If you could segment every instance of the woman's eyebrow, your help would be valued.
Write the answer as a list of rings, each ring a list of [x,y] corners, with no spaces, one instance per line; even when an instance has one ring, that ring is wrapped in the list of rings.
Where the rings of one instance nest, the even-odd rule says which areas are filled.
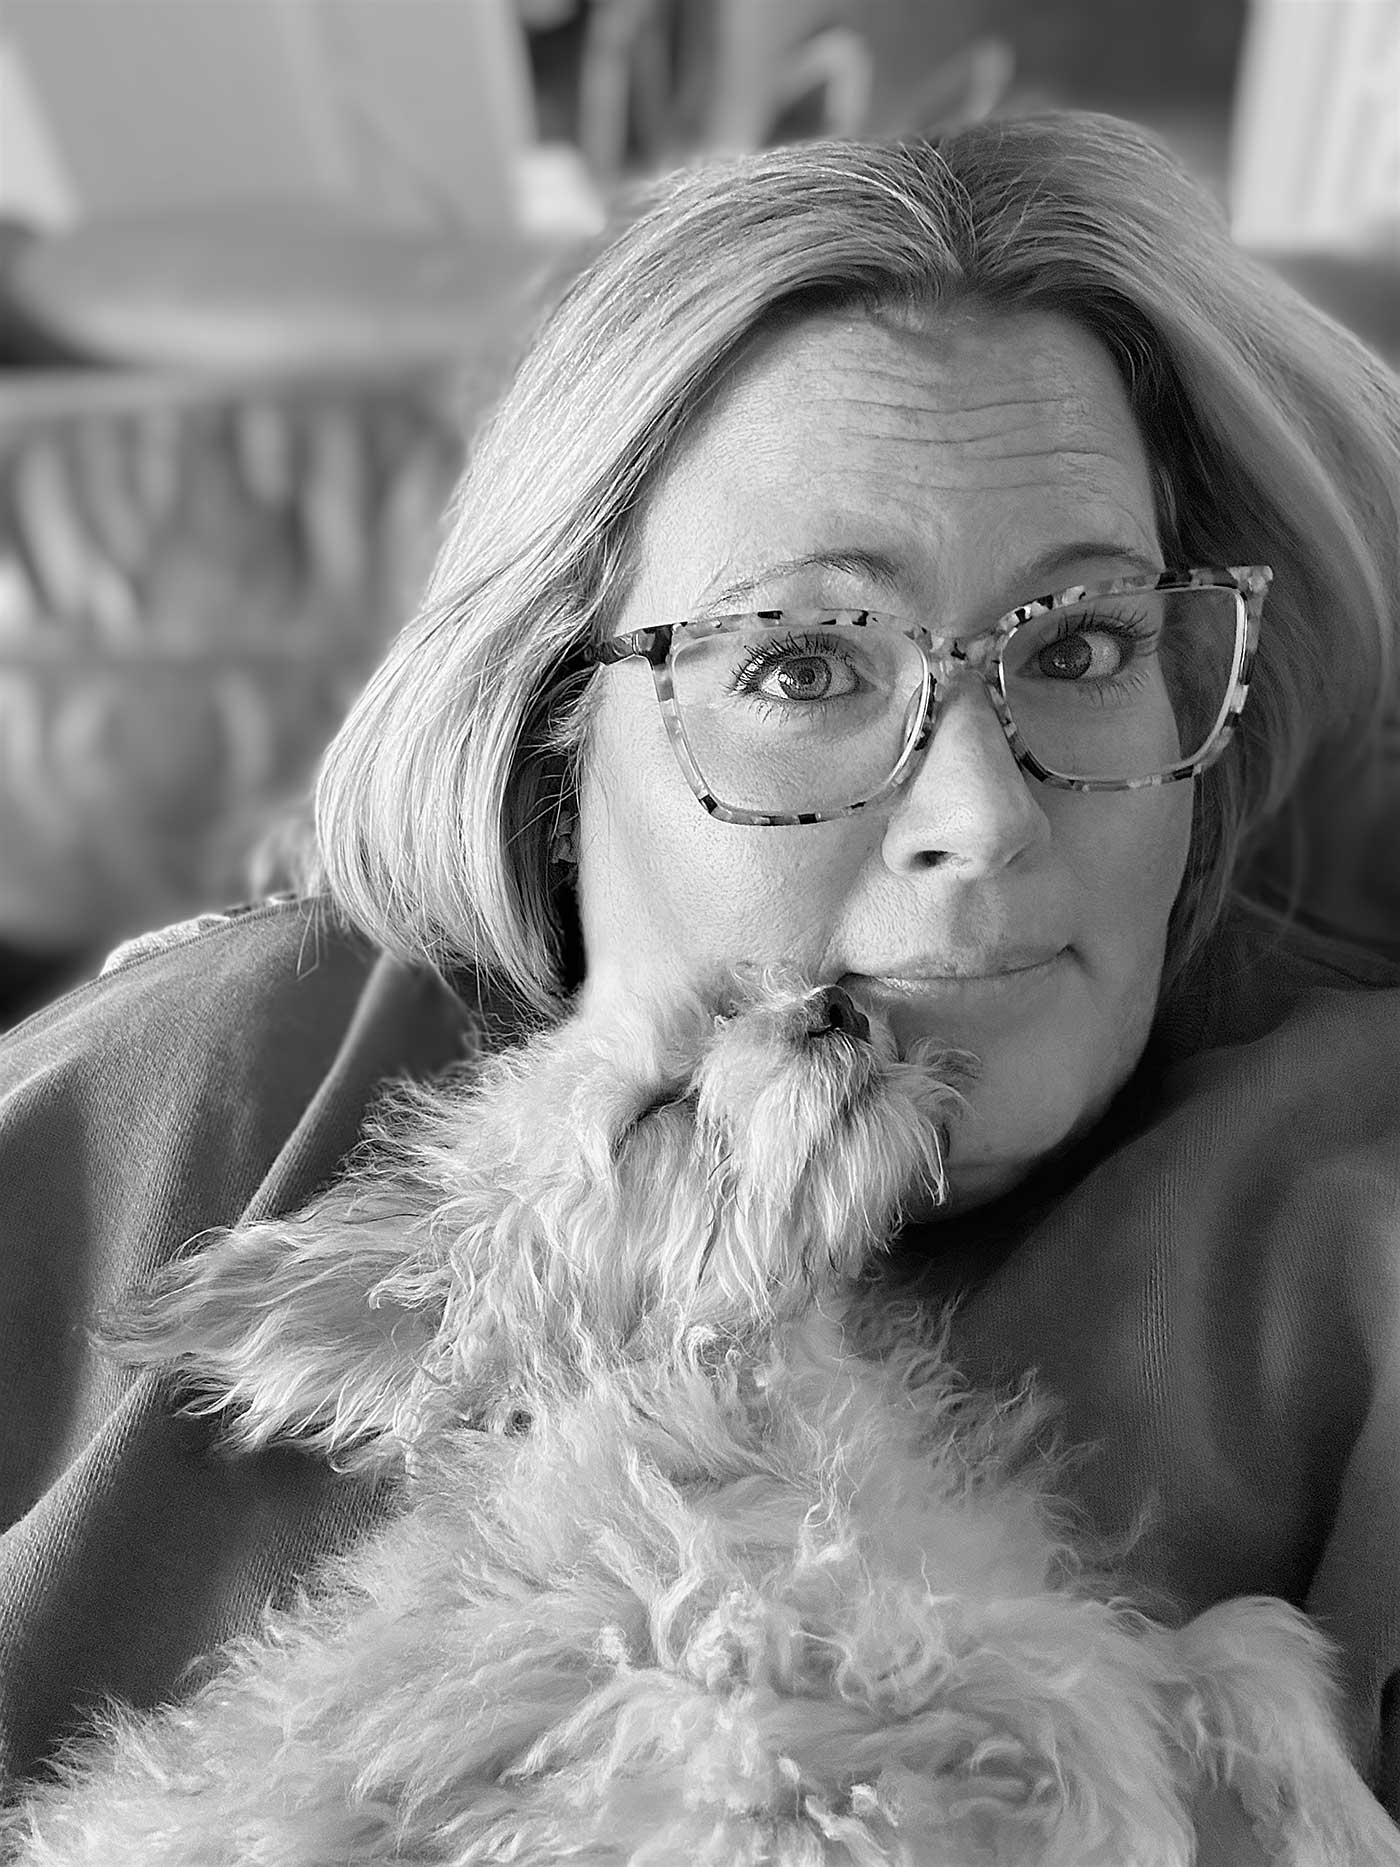
[[[907,587],[907,573],[897,561],[883,553],[865,548],[814,552],[764,565],[753,573],[725,585],[705,600],[709,608],[742,601],[767,584],[812,569],[824,569],[864,579],[887,594],[896,594]]]
[[[1138,549],[1123,542],[1100,539],[1074,542],[1057,547],[1032,563],[1017,577],[1018,587],[1028,587],[1033,584],[1038,591],[1046,589],[1052,581],[1074,566],[1101,562],[1124,566],[1128,571],[1150,576],[1160,574],[1162,565]]]
[[[705,599],[705,607],[712,611],[743,602],[764,586],[811,569],[828,570],[865,580],[887,595],[900,595],[908,590],[910,574],[906,566],[884,552],[862,548],[812,552],[773,562],[722,586]],[[1017,579],[1018,587],[1041,591],[1073,565],[1103,562],[1147,575],[1159,574],[1162,566],[1141,550],[1120,540],[1101,539],[1075,541],[1056,547],[1027,566]]]

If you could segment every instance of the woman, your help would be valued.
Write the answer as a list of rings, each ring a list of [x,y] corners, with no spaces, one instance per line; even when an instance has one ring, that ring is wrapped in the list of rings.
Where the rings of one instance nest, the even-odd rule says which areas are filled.
[[[429,593],[326,757],[317,808],[328,913],[282,902],[142,950],[17,1033],[4,1058],[0,1169],[7,1251],[7,1534],[0,1547],[5,1767],[30,1769],[104,1691],[150,1702],[188,1680],[182,1670],[391,1502],[291,1451],[237,1462],[208,1456],[203,1430],[86,1352],[77,1324],[206,1226],[299,1205],[337,1169],[386,1078],[431,1070],[574,995],[596,1013],[735,959],[794,959],[887,1010],[904,1035],[936,1029],[980,1060],[952,1153],[953,1201],[897,1241],[889,1279],[962,1304],[957,1349],[975,1379],[1010,1381],[1037,1367],[1082,1447],[1075,1489],[1096,1528],[1132,1542],[1128,1573],[1187,1613],[1239,1592],[1273,1592],[1310,1607],[1338,1642],[1357,1756],[1393,1812],[1400,1807],[1400,1505],[1395,1246],[1400,1207],[1400,998],[1384,965],[1297,938],[1242,903],[1251,863],[1317,771],[1351,753],[1382,706],[1400,584],[1400,394],[1374,359],[1233,253],[1210,204],[1136,131],[1102,118],[981,125],[930,149],[812,145],[678,178],[563,296],[476,449]]]

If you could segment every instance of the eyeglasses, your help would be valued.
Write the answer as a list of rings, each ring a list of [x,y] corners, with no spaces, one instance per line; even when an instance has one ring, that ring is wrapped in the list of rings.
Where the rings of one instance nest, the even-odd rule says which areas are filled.
[[[675,757],[702,807],[722,821],[750,825],[791,825],[831,820],[880,801],[907,779],[936,728],[941,702],[959,679],[980,679],[1018,765],[1047,786],[1082,792],[1135,790],[1195,777],[1220,755],[1244,706],[1270,568],[1183,569],[1066,590],[1022,604],[971,638],[939,636],[925,626],[864,610],[770,611],[702,617],[613,637],[593,647],[588,659],[607,666],[636,656],[648,660]]]

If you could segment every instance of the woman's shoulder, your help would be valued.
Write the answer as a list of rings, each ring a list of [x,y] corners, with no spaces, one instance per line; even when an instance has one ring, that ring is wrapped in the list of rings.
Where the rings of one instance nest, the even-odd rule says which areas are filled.
[[[1334,1027],[1339,1040],[1354,1032],[1384,1045],[1400,1037],[1400,956],[1242,904],[1227,918],[1190,970],[1168,997],[1155,1034],[1158,1053],[1176,1063],[1212,1051],[1250,1045],[1275,1033],[1308,1033],[1314,1041],[1320,1025]]]
[[[128,1024],[171,1038],[207,1034],[208,1026],[191,1027],[194,1020],[214,1019],[218,1024],[278,1023],[280,1014],[298,1004],[324,1013],[362,991],[383,959],[372,944],[337,916],[326,900],[282,895],[210,912],[127,939],[108,956],[94,976],[38,1010],[5,1038],[6,1048],[48,1054],[62,1050],[96,1025],[112,1035]]]
[[[1385,956],[1307,929],[1241,917],[1216,947],[1214,970],[1194,1002],[1169,1011],[1146,1074],[1144,1129],[1165,1167],[1175,1161],[1182,1201],[1213,1186],[1213,1221],[1192,1228],[1191,1236],[1230,1255],[1232,1236],[1285,1233],[1306,1256],[1325,1238],[1351,1234],[1351,1265],[1387,1263],[1400,1217],[1400,968]]]
[[[485,1008],[451,991],[434,972],[394,962],[339,919],[325,901],[284,898],[199,919],[128,944],[94,978],[35,1014],[0,1041],[0,1155],[9,1210],[18,1181],[53,1186],[50,1207],[65,1204],[57,1189],[83,1182],[86,1223],[115,1223],[119,1205],[142,1233],[165,1220],[167,1251],[202,1225],[234,1222],[256,1191],[269,1198],[304,1199],[354,1143],[367,1108],[389,1080],[439,1071],[475,1048]]]
[[[10,1420],[25,1423],[11,1438],[14,1460],[0,1455],[0,1523],[22,1508],[96,1429],[114,1404],[123,1381],[89,1351],[84,1325],[200,1233],[263,1212],[293,1210],[332,1177],[359,1137],[367,1110],[392,1078],[435,1073],[473,1050],[480,1012],[427,970],[398,965],[334,918],[322,902],[281,900],[202,919],[121,949],[97,977],[37,1013],[0,1042],[0,1388]]]
[[[21,1083],[79,1076],[104,1093],[120,1083],[131,1091],[174,1087],[171,1072],[188,1093],[242,1082],[275,1100],[281,1073],[315,1079],[331,1068],[348,1044],[363,1043],[382,1025],[396,1033],[397,1044],[381,1041],[376,1048],[389,1075],[438,1066],[460,1047],[482,1012],[481,999],[451,991],[434,972],[393,962],[342,919],[326,899],[280,896],[208,914],[128,940],[109,957],[95,976],[40,1010],[0,1041],[0,1097]]]

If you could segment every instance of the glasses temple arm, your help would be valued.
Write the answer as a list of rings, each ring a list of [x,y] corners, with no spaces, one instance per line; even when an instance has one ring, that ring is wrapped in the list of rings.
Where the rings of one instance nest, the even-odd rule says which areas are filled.
[[[600,665],[611,665],[639,656],[655,666],[663,664],[670,649],[673,625],[642,629],[607,639],[594,645],[589,652],[589,658]]]

